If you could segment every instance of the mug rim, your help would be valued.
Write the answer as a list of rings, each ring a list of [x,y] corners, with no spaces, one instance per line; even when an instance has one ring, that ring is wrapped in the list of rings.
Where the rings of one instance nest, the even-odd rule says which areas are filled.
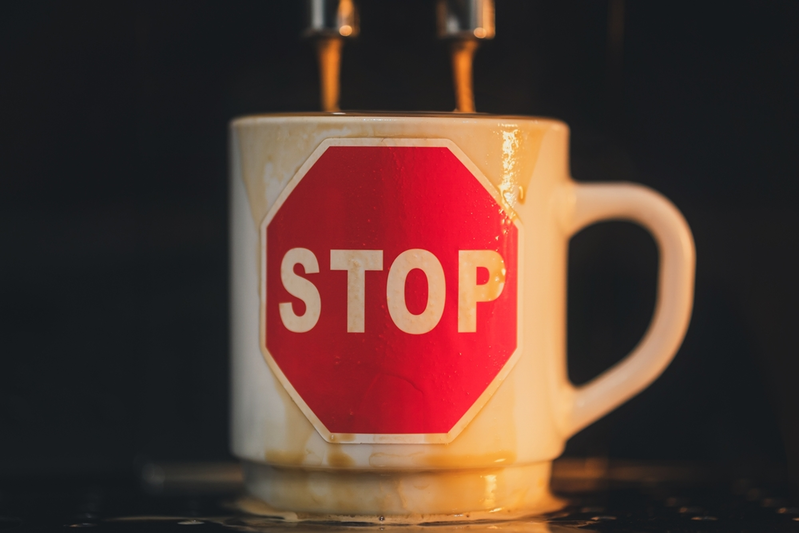
[[[324,112],[317,111],[311,112],[295,112],[261,113],[237,116],[230,120],[230,125],[264,122],[284,121],[295,122],[337,120],[351,118],[355,119],[392,120],[445,119],[453,119],[465,122],[506,120],[545,123],[567,127],[565,122],[556,118],[537,116],[493,114],[485,113],[472,113],[429,111],[378,111],[346,110],[348,111]]]

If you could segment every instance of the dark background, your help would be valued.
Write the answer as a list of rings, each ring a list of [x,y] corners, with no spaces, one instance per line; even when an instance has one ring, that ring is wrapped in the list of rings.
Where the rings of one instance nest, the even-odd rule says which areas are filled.
[[[202,461],[227,459],[227,122],[234,116],[258,112],[317,110],[318,81],[313,48],[299,38],[303,25],[303,1],[7,1],[0,10],[0,474],[126,472],[144,457],[157,461]],[[641,395],[571,439],[567,455],[704,461],[726,467],[782,468],[799,460],[799,354],[795,345],[799,217],[799,1],[771,0],[697,2],[693,0],[496,0],[497,38],[477,51],[475,96],[480,112],[556,116],[572,126],[572,173],[578,181],[629,180],[655,187],[681,208],[694,232],[698,255],[695,312],[683,347],[665,374]],[[569,273],[569,370],[574,382],[585,382],[631,350],[646,328],[654,302],[657,253],[649,235],[632,224],[606,223],[585,230],[572,240]],[[447,50],[436,38],[433,0],[361,1],[362,35],[344,47],[341,99],[343,109],[448,110],[455,108]],[[624,6],[623,36],[609,20],[610,6]]]

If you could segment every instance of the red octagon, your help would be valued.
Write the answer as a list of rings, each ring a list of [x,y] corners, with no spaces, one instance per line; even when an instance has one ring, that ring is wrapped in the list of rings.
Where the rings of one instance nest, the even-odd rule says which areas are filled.
[[[262,350],[271,368],[323,437],[329,441],[372,442],[447,442],[456,436],[488,399],[510,368],[517,345],[518,230],[514,215],[500,205],[496,191],[460,150],[448,141],[404,140],[332,139],[322,145],[287,186],[263,222],[261,237],[265,252],[262,274]]]

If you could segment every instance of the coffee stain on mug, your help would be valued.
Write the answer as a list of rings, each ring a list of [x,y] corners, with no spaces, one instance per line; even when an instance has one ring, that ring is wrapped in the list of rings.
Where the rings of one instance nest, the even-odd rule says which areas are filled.
[[[317,453],[309,448],[309,442],[318,435],[313,427],[274,375],[270,373],[275,382],[275,388],[280,395],[285,411],[285,419],[292,422],[287,424],[282,446],[265,450],[264,457],[267,463],[276,465],[291,466],[297,466],[301,465],[312,466],[321,465],[322,459]]]
[[[303,464],[308,453],[307,450],[302,452],[296,452],[280,450],[267,450],[264,455],[265,460],[270,464],[284,466],[298,466]]]
[[[345,453],[336,447],[336,448],[329,450],[326,456],[326,461],[329,466],[340,468],[347,468],[355,465],[355,460],[349,455]]]
[[[352,433],[339,433],[331,435],[331,440],[335,440],[342,443],[354,442],[356,438],[356,434]]]
[[[417,464],[427,466],[453,468],[467,468],[475,466],[486,466],[494,464],[500,466],[513,464],[516,459],[516,452],[508,449],[484,454],[468,454],[458,455],[442,453],[438,454],[424,454],[417,457]]]

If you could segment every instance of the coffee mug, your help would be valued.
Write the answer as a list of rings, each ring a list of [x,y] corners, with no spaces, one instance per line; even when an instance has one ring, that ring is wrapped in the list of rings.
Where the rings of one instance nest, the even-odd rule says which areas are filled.
[[[693,303],[694,245],[688,225],[672,203],[647,187],[626,183],[580,184],[569,178],[567,125],[541,118],[460,114],[390,114],[334,113],[252,116],[231,123],[231,218],[232,452],[242,460],[248,491],[272,510],[350,520],[407,521],[508,518],[549,510],[558,505],[548,491],[551,465],[569,437],[647,387],[669,365],[685,335]],[[568,240],[586,225],[609,219],[631,220],[652,233],[660,251],[656,311],[644,338],[626,358],[587,384],[574,387],[567,377],[565,335]]]

